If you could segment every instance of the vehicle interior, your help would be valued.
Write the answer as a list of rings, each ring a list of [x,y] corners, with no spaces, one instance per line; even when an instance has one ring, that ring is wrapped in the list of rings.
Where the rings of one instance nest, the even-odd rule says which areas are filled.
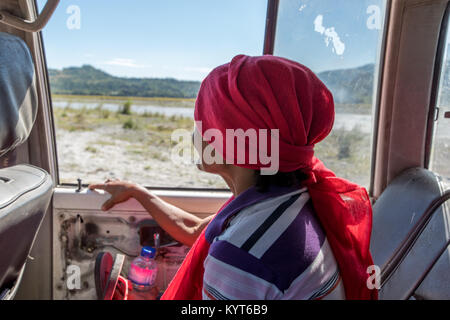
[[[182,177],[180,168],[169,165],[169,158],[154,154],[155,162],[145,165],[140,157],[151,157],[134,147],[132,139],[140,139],[141,128],[158,121],[153,127],[161,129],[158,143],[152,140],[154,150],[165,147],[166,131],[174,129],[174,122],[191,124],[191,120],[173,115],[162,116],[151,109],[140,118],[126,109],[128,97],[133,97],[133,111],[145,103],[156,105],[155,97],[163,97],[160,108],[185,109],[193,107],[166,106],[176,94],[153,94],[139,98],[133,88],[144,75],[115,75],[107,81],[117,83],[114,93],[98,91],[86,74],[98,81],[108,75],[88,66],[71,69],[57,61],[60,46],[64,56],[83,56],[83,52],[69,41],[77,42],[76,10],[81,8],[81,30],[90,26],[92,16],[81,3],[68,1],[0,0],[0,299],[37,300],[96,299],[94,273],[96,257],[102,252],[125,255],[124,271],[143,245],[153,245],[155,233],[160,235],[157,284],[162,291],[166,288],[189,249],[171,238],[133,198],[105,212],[100,209],[109,194],[87,190],[87,185],[111,175],[108,166],[128,166],[137,176],[116,174],[119,178],[136,179],[166,201],[200,217],[213,215],[230,196],[230,191],[220,184],[191,172]],[[407,300],[450,299],[450,63],[449,38],[450,0],[356,0],[359,11],[354,11],[341,1],[321,0],[317,8],[308,0],[255,0],[251,4],[261,6],[259,23],[253,26],[255,11],[238,13],[244,17],[235,32],[223,36],[231,43],[240,37],[238,30],[255,29],[262,37],[255,37],[258,44],[251,53],[281,55],[308,65],[308,59],[328,60],[324,54],[309,52],[317,45],[335,59],[336,67],[317,69],[334,94],[338,110],[334,136],[317,151],[336,172],[366,186],[373,203],[373,227],[370,247],[374,262],[381,272],[379,298],[383,300]],[[127,141],[131,160],[114,159],[108,153],[115,145],[116,134],[94,118],[101,114],[121,132],[130,133]],[[336,35],[345,27],[328,27],[343,11],[357,16],[354,23],[366,24],[364,39],[352,40],[352,33]],[[101,65],[110,73],[120,64],[143,70],[147,67],[121,57]],[[366,100],[346,100],[349,94],[362,86],[369,87]],[[77,288],[69,286],[70,267],[76,265],[82,278]],[[87,140],[97,133],[102,143],[74,148],[79,138]],[[219,1],[211,1],[204,9],[204,16],[215,16]],[[346,123],[367,121],[367,129],[345,130]],[[196,96],[187,94],[172,101],[192,104]],[[356,41],[362,44],[358,52],[372,58],[364,60],[352,51]],[[235,54],[248,49],[242,44],[250,39],[241,39],[236,43]],[[106,25],[91,32],[98,36],[109,33]],[[112,96],[101,102],[92,102],[93,96]],[[66,28],[73,27],[68,38],[57,30]],[[137,21],[132,28],[141,28],[144,36],[146,25]],[[143,171],[158,178],[151,181],[143,177]],[[308,26],[312,34],[302,34],[303,26]],[[353,159],[363,159],[365,165],[354,164]],[[97,14],[100,25],[108,18]],[[77,72],[85,77],[69,80]],[[174,11],[188,10],[172,4]],[[351,91],[342,94],[344,83]],[[107,108],[120,104],[119,111]],[[106,170],[94,169],[97,162]],[[154,35],[153,42],[165,41]],[[177,50],[169,56],[184,55]],[[151,65],[163,64],[154,58]],[[139,40],[130,34],[130,42]],[[127,16],[127,6],[120,13]],[[118,13],[111,11],[113,21]],[[352,78],[358,71],[358,80]]]

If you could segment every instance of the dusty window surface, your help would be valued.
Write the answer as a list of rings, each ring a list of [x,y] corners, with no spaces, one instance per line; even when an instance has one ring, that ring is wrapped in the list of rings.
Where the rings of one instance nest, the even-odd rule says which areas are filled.
[[[316,146],[316,155],[331,169],[344,178],[368,187],[370,182],[373,122],[373,108],[377,71],[385,17],[385,0],[280,0],[277,24],[275,47],[275,54],[295,60],[307,66],[314,71],[333,93],[336,107],[336,117],[334,129],[328,138]]]
[[[450,52],[449,48],[450,44],[450,32],[447,32],[447,36],[445,48],[444,58],[441,71],[438,99],[437,104],[438,109],[437,120],[435,124],[435,130],[432,148],[431,165],[431,169],[447,179],[450,179],[450,168],[449,164],[450,154]]]
[[[172,145],[171,135],[174,129],[193,130],[193,115],[195,100],[201,81],[213,68],[229,61],[237,54],[262,55],[263,47],[267,2],[262,0],[226,0],[165,1],[130,0],[124,1],[97,0],[93,1],[74,1],[62,0],[54,16],[43,32],[44,45],[49,71],[55,122],[60,183],[75,183],[78,177],[86,183],[102,181],[108,178],[119,178],[154,187],[178,187],[223,188],[227,185],[217,176],[201,172],[193,165],[173,163],[170,159]],[[45,0],[38,0],[39,9],[45,4]]]

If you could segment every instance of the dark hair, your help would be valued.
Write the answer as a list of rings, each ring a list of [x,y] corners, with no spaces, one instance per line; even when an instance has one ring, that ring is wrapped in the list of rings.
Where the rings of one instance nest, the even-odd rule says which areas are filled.
[[[267,192],[270,186],[273,185],[284,187],[292,187],[301,186],[303,181],[307,179],[308,176],[301,170],[290,172],[279,172],[274,175],[261,175],[261,170],[255,170],[255,177],[256,181],[255,185],[256,189],[260,192]]]

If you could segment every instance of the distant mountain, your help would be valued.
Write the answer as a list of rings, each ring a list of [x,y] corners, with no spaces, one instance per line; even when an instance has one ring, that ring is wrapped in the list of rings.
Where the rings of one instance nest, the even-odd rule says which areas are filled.
[[[164,79],[146,78],[130,78],[116,77],[93,67],[88,65],[80,67],[71,67],[61,70],[49,69],[49,74],[52,93],[57,94],[82,95],[128,96],[145,97],[161,97],[184,98],[195,98],[200,86],[200,82],[196,81],[184,81],[168,78]]]
[[[375,68],[374,64],[369,64],[361,67],[350,69],[336,70],[319,73],[318,76],[327,86],[332,92],[336,103],[347,104],[364,104],[371,103],[372,99],[374,72]],[[446,60],[444,67],[443,65],[444,70],[440,91],[440,104],[443,106],[450,106],[450,60]],[[448,51],[450,53],[450,45]]]
[[[87,95],[126,96],[151,97],[195,98],[200,86],[200,82],[196,81],[183,81],[172,79],[132,78],[115,77],[103,71],[88,65],[80,67],[71,67],[60,70],[50,69],[49,72],[52,92],[56,94]],[[373,90],[374,68],[374,64],[369,64],[358,68],[327,71],[319,73],[318,76],[327,86],[332,91],[336,103],[345,104],[364,104],[371,103]]]
[[[333,94],[334,99],[336,103],[347,104],[368,104],[372,102],[373,87],[373,83],[375,67],[373,63],[356,68],[327,71],[319,73],[318,76],[330,90]]]

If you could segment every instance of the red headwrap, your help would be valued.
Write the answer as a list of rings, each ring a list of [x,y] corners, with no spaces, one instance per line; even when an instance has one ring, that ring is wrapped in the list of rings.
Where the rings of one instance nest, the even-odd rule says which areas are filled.
[[[225,138],[227,129],[269,129],[279,129],[279,171],[289,172],[301,169],[310,176],[305,184],[308,188],[315,211],[325,231],[341,272],[347,299],[377,299],[377,291],[369,289],[367,285],[368,274],[367,268],[373,264],[369,250],[372,221],[372,212],[370,200],[365,189],[357,185],[337,177],[314,156],[314,145],[324,139],[331,131],[334,121],[334,104],[332,95],[326,87],[311,70],[300,64],[283,58],[271,56],[253,57],[238,55],[231,62],[214,69],[203,82],[196,103],[195,120],[202,123],[201,134],[210,129],[219,129]],[[203,272],[203,262],[207,255],[209,245],[202,234],[192,248],[182,266],[164,294],[162,299],[201,299],[201,291]],[[240,164],[235,160],[236,165],[259,170],[263,167],[260,162]],[[226,148],[217,148],[225,159],[229,158]],[[246,143],[246,153],[254,149]],[[210,141],[214,147],[221,141]],[[234,156],[236,160],[237,152],[233,152]]]

